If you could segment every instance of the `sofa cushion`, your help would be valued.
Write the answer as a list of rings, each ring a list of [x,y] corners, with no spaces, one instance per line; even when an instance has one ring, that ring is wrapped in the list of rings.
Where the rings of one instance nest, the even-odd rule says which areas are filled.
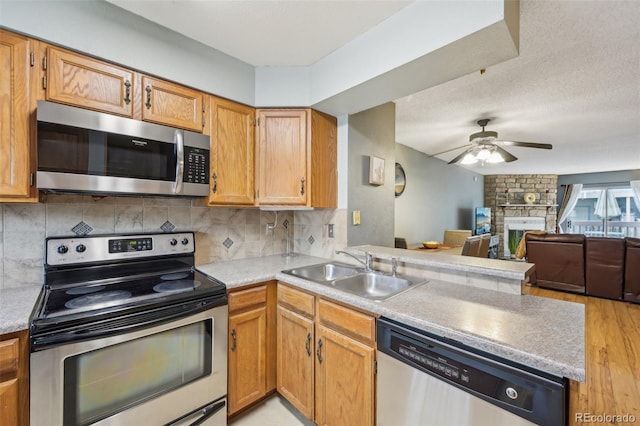
[[[527,261],[536,265],[535,274],[535,282],[538,286],[581,293],[585,293],[585,266],[584,245],[585,237],[581,234],[525,234],[526,243]]]
[[[589,295],[621,300],[623,291],[625,260],[625,240],[616,238],[590,237],[586,239],[585,251],[586,249],[586,293]]]
[[[625,240],[626,245],[625,268],[624,299],[631,302],[640,303],[640,238],[635,238],[627,237]]]

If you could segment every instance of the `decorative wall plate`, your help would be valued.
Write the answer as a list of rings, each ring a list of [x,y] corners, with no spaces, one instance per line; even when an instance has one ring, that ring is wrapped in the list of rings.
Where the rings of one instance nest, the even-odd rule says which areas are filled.
[[[535,202],[536,198],[536,197],[535,193],[525,193],[524,196],[524,202],[527,204],[532,204]]]

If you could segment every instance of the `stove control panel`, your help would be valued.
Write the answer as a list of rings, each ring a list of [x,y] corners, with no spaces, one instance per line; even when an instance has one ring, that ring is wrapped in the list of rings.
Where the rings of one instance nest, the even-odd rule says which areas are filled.
[[[179,232],[175,233],[144,234],[134,235],[109,235],[74,237],[54,237],[46,239],[46,264],[52,266],[114,261],[131,258],[146,258],[160,256],[180,254],[191,254],[195,252],[194,234],[190,232]]]

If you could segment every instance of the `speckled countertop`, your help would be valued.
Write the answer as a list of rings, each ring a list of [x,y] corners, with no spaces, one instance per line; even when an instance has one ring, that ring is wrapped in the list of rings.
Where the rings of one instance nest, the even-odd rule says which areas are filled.
[[[293,258],[274,256],[217,263],[199,266],[199,270],[222,281],[230,288],[275,279],[281,280],[298,287],[404,323],[546,372],[580,381],[585,381],[585,337],[584,332],[585,316],[584,305],[527,295],[514,295],[434,280],[382,302],[378,302],[357,296],[326,286],[285,274],[279,271],[327,261],[321,258],[301,255]],[[517,275],[526,273],[521,270],[512,272]]]
[[[27,329],[29,326],[29,318],[42,287],[40,286],[26,286],[22,287],[5,289],[0,290],[0,334],[8,333]]]
[[[380,303],[282,273],[282,270],[328,261],[326,259],[303,255],[289,257],[271,256],[200,265],[199,270],[225,283],[231,289],[254,283],[277,279],[316,293],[404,323],[543,371],[581,381],[585,381],[585,366],[584,305],[526,295],[514,295],[434,280]],[[23,287],[0,290],[0,334],[27,329],[29,318],[40,291],[40,286]],[[448,259],[439,260],[427,259],[425,266],[442,266]],[[514,270],[505,272],[514,278],[527,272]],[[376,256],[382,258],[385,254],[376,252]],[[519,263],[510,262],[515,269]]]
[[[399,262],[405,262],[417,265],[440,268],[448,268],[464,272],[476,273],[503,278],[521,280],[525,280],[535,269],[535,265],[530,263],[514,261],[509,261],[468,256],[452,255],[444,253],[431,253],[423,251],[400,249],[377,246],[366,245],[349,247],[346,251],[361,257],[364,252],[370,252],[374,253],[376,258],[381,259],[390,259],[395,257]]]

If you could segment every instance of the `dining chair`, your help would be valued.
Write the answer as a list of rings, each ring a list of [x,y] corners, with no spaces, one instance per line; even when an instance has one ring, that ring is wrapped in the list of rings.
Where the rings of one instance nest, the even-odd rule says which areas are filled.
[[[460,246],[464,245],[467,238],[472,236],[472,230],[449,229],[445,229],[443,239],[443,245],[455,247],[456,246]]]
[[[466,256],[470,256],[477,257],[479,251],[481,239],[480,236],[471,236],[466,238],[463,246],[461,255]]]

